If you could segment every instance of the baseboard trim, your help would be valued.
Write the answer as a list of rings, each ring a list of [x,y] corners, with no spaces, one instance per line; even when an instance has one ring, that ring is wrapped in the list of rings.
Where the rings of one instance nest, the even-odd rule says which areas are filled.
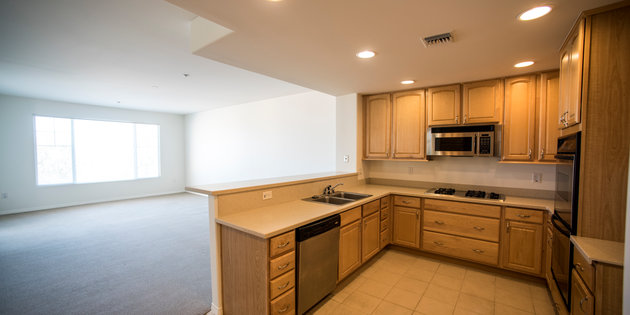
[[[222,309],[217,306],[216,304],[212,303],[211,306],[211,310],[205,315],[222,315]]]
[[[183,193],[187,191],[183,190],[170,191],[151,194],[144,194],[140,195],[126,196],[122,198],[108,198],[96,200],[89,201],[75,202],[35,207],[26,208],[18,209],[14,209],[4,210],[0,211],[0,215],[6,215],[23,213],[37,211],[47,210],[59,208],[100,203],[105,202],[118,201],[135,199],[142,198],[159,196],[172,194]]]

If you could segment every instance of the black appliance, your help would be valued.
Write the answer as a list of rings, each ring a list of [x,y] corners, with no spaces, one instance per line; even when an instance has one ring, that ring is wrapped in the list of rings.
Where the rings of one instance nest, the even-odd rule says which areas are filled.
[[[554,213],[552,217],[553,235],[551,266],[552,275],[557,286],[567,307],[570,308],[570,294],[573,247],[570,241],[570,235],[575,235],[577,230],[578,193],[579,183],[580,147],[581,132],[575,134],[559,138],[558,141],[558,149],[555,157],[559,162],[556,166],[556,188],[554,204]]]

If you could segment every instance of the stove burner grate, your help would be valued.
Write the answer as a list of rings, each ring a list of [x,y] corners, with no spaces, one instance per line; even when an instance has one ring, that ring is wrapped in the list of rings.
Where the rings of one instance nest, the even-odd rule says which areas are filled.
[[[437,194],[450,195],[454,195],[455,191],[455,189],[451,188],[439,188],[433,193]]]

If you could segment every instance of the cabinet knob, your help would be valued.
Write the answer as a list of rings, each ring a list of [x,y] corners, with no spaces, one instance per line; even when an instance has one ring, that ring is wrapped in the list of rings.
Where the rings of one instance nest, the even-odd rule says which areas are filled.
[[[284,269],[288,267],[290,263],[287,263],[283,265],[277,267],[278,270],[280,270]]]
[[[486,229],[484,227],[474,226],[473,228],[478,231],[482,231]]]
[[[437,224],[442,225],[444,224],[444,222],[439,220],[437,220],[433,221]]]
[[[278,310],[278,313],[282,313],[286,312],[289,308],[289,304],[285,304],[287,305],[284,305],[284,307]]]
[[[444,244],[443,243],[438,241],[434,241],[433,243],[438,246],[443,246]]]
[[[290,244],[290,241],[286,241],[286,242],[282,244],[278,244],[277,247],[278,248],[283,248]]]
[[[575,266],[579,269],[581,270],[579,271],[583,271],[585,270],[583,266],[579,263],[576,263]]]
[[[457,114],[455,117],[455,123],[458,124],[459,122],[459,117]]]
[[[476,249],[471,250],[476,253],[481,254],[485,252],[484,250]]]
[[[528,150],[528,159],[531,159],[532,157],[532,150],[530,147]]]
[[[518,217],[523,218],[530,218],[530,215],[524,214],[517,214]]]
[[[466,113],[463,117],[463,122],[464,124],[467,123],[467,115]]]

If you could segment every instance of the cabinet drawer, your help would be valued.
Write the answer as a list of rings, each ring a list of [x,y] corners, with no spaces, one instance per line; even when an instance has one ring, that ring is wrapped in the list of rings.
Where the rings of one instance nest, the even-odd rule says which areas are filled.
[[[378,200],[374,200],[376,201],[373,201],[363,205],[362,208],[362,213],[363,217],[367,216],[379,210],[380,208],[380,201]]]
[[[498,243],[476,240],[468,238],[425,231],[423,233],[423,249],[450,256],[453,256],[488,264],[497,265],[498,261]]]
[[[357,207],[352,209],[351,209],[340,214],[340,225],[343,226],[355,221],[356,220],[361,218],[361,207]]]
[[[281,295],[275,299],[271,301],[270,306],[270,315],[280,315],[295,314],[295,291],[296,290],[292,289],[287,292]]]
[[[389,217],[389,209],[381,209],[380,213],[380,217],[382,221],[383,220]]]
[[[542,224],[544,215],[543,216],[543,211],[537,210],[519,208],[505,207],[505,220],[513,220],[527,222]]]
[[[593,265],[589,264],[586,259],[577,248],[575,248],[573,258],[574,270],[576,270],[582,278],[587,286],[588,286],[590,290],[594,290],[594,286],[595,280],[594,282],[595,273]]]
[[[433,199],[425,199],[424,209],[450,212],[462,214],[468,214],[472,215],[496,218],[500,218],[501,210],[500,206],[496,206],[479,204],[462,202],[449,201]]]
[[[572,274],[571,289],[571,314],[579,314],[590,315],[595,314],[594,306],[595,306],[594,296],[592,294],[580,277],[574,270]]]
[[[270,261],[269,269],[270,279],[272,279],[286,272],[295,268],[295,251],[291,252],[274,259]]]
[[[498,242],[499,240],[500,220],[496,219],[478,217],[425,210],[423,219],[424,229],[438,232],[454,234],[462,236],[470,237],[489,241]]]
[[[394,196],[394,205],[404,206],[407,207],[420,208],[420,198],[416,197],[398,196]]]
[[[295,231],[291,231],[275,237],[270,239],[269,256],[274,257],[292,250],[295,248]]]
[[[383,248],[390,243],[390,232],[389,230],[385,230],[380,233],[380,248]]]
[[[295,270],[293,270],[275,279],[270,281],[270,294],[271,300],[283,293],[293,288],[295,284]]]
[[[388,196],[380,199],[381,210],[382,209],[389,207],[390,203],[390,197]]]
[[[381,221],[380,226],[380,231],[384,231],[388,229],[390,226],[390,219],[388,218],[386,219]]]

